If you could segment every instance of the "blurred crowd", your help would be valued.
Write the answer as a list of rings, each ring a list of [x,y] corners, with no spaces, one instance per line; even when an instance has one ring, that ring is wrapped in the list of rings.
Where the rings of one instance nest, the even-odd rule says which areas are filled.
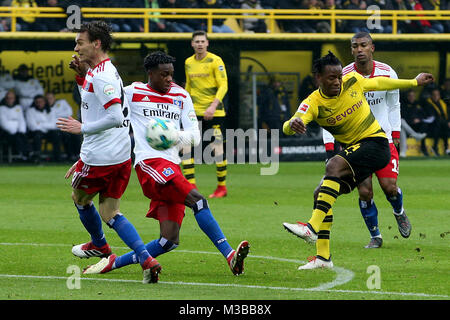
[[[69,5],[77,5],[81,7],[116,8],[210,8],[275,9],[332,9],[365,10],[369,8],[373,10],[450,10],[450,1],[446,0],[131,0],[125,1],[109,0],[0,0],[0,6],[27,7],[60,7],[66,10]],[[156,17],[149,20],[150,32],[192,32],[196,30],[207,30],[207,24],[205,19],[164,19]],[[45,18],[26,17],[17,19],[17,31],[40,31],[63,32],[68,31],[65,18]],[[450,21],[424,20],[403,20],[398,22],[398,33],[450,33]],[[297,33],[329,33],[331,29],[329,20],[289,20],[277,20],[278,27],[282,32]],[[392,33],[392,23],[387,20],[369,24],[365,18],[364,20],[343,20],[337,21],[336,32],[355,33],[361,31],[383,33]],[[143,19],[108,19],[115,32],[144,32]],[[268,29],[265,20],[252,17],[250,13],[248,18],[242,19],[240,28],[245,32],[265,33]],[[213,19],[213,32],[222,33],[232,33],[236,31],[225,23],[226,19]],[[9,31],[11,27],[9,18],[0,17],[0,31]]]
[[[29,68],[23,63],[18,69],[18,73],[12,76],[8,73],[0,75],[0,155],[13,154],[15,162],[24,162],[39,163],[43,161],[59,162],[64,161],[74,161],[78,158],[81,142],[80,136],[68,134],[59,130],[56,126],[56,120],[61,117],[73,116],[72,106],[64,99],[57,99],[52,92],[45,92],[39,80],[30,76]]]

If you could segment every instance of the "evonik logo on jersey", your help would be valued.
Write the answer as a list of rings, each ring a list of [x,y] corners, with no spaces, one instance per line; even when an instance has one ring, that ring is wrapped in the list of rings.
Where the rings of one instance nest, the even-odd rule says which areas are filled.
[[[360,101],[356,103],[347,109],[343,112],[339,114],[335,117],[331,117],[327,119],[327,123],[333,125],[337,122],[344,120],[347,116],[351,114],[361,106],[362,106],[363,102],[361,99]]]

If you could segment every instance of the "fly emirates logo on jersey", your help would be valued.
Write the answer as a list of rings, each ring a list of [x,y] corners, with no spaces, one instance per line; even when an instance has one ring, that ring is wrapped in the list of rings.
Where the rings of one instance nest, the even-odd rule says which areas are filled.
[[[131,101],[136,102],[144,103],[145,107],[143,106],[142,110],[144,117],[157,117],[176,120],[180,120],[180,111],[183,107],[183,101],[175,99],[168,97],[161,97],[150,95],[134,93]]]
[[[333,125],[345,119],[349,116],[350,116],[358,109],[363,105],[363,101],[361,100],[359,101],[348,108],[344,111],[340,113],[334,117],[331,117],[327,119],[327,123],[331,125]]]

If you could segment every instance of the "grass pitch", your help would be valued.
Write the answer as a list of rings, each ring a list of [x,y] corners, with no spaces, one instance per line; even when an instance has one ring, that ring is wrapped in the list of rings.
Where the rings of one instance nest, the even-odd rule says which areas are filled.
[[[88,236],[80,222],[70,196],[70,181],[63,179],[68,166],[0,167],[0,300],[82,300],[86,299],[117,300],[305,300],[325,299],[330,300],[409,300],[413,299],[450,300],[450,215],[450,160],[402,160],[400,170],[399,184],[404,193],[404,204],[413,227],[411,237],[405,240],[400,236],[391,208],[374,178],[375,199],[379,212],[379,220],[384,242],[382,249],[364,249],[370,238],[359,211],[357,192],[339,197],[334,207],[334,221],[331,233],[331,249],[335,270],[298,271],[297,267],[305,262],[308,256],[316,254],[314,248],[283,230],[282,222],[308,221],[312,210],[312,193],[324,171],[323,162],[281,163],[277,175],[260,176],[260,165],[228,165],[228,198],[208,200],[212,211],[233,248],[244,238],[252,244],[245,266],[245,274],[238,277],[232,275],[224,259],[197,225],[191,211],[187,209],[181,232],[180,246],[174,251],[157,258],[164,268],[158,284],[145,285],[141,283],[142,273],[139,265],[130,266],[102,275],[77,276],[80,269],[99,260],[95,258],[84,260],[74,257],[70,250],[72,245],[88,241]],[[129,186],[123,198],[121,210],[134,225],[146,243],[159,237],[159,226],[156,220],[145,218],[149,202],[142,194],[134,171]],[[215,189],[215,166],[196,165],[197,186],[206,197]],[[115,232],[104,225],[106,236],[115,253],[122,254],[128,251]]]

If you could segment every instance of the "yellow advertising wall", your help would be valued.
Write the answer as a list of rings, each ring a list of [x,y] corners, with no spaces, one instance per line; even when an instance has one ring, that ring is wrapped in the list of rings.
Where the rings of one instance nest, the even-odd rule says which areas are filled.
[[[0,53],[0,72],[9,71],[10,74],[14,74],[20,64],[25,64],[29,69],[31,75],[39,80],[43,87],[45,92],[53,92],[57,99],[63,98],[67,100],[74,110],[74,114],[76,114],[78,107],[73,98],[72,94],[75,83],[74,78],[74,72],[68,68],[73,52],[67,51],[43,51],[35,52],[13,51],[4,51]]]

